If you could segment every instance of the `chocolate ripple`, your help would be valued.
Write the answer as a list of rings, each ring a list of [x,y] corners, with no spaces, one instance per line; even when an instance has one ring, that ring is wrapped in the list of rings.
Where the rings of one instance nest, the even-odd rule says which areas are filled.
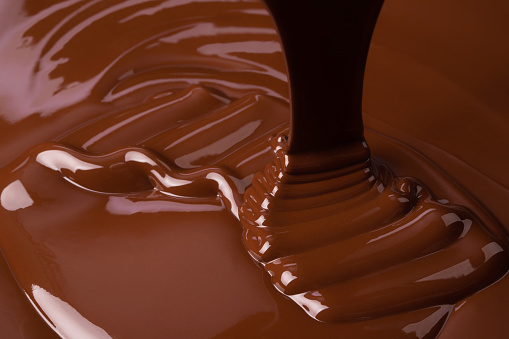
[[[409,177],[394,177],[388,168],[369,159],[336,170],[307,174],[288,174],[287,168],[292,158],[285,154],[284,138],[280,137],[274,147],[276,160],[255,176],[251,187],[245,192],[245,201],[240,210],[240,220],[244,229],[243,240],[251,256],[261,264],[270,275],[274,286],[304,309],[312,318],[327,322],[351,322],[386,316],[440,305],[453,304],[491,284],[503,276],[509,267],[508,242],[489,231],[492,221],[481,220],[466,207],[445,203],[438,199],[421,182]]]

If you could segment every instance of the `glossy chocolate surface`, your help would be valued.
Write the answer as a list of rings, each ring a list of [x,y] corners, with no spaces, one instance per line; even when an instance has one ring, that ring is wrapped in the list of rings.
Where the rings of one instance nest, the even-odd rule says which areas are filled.
[[[1,266],[3,332],[10,338],[56,337],[49,328],[64,337],[125,338],[148,337],[267,337],[437,338],[503,337],[509,330],[506,324],[508,279],[492,284],[505,273],[507,240],[502,225],[509,225],[509,212],[500,202],[509,199],[508,160],[500,156],[509,144],[504,128],[509,122],[503,113],[509,106],[501,87],[509,73],[504,61],[509,55],[507,44],[493,44],[505,38],[504,2],[496,1],[470,7],[456,1],[405,4],[388,1],[381,13],[366,71],[364,102],[365,136],[375,158],[323,173],[287,173],[283,181],[262,182],[284,171],[284,153],[289,130],[288,83],[281,48],[271,19],[263,4],[257,1],[57,1],[45,3],[8,1],[2,6],[0,68],[3,83],[0,91],[1,247],[9,267]],[[292,223],[290,230],[263,228],[263,237],[284,234],[282,241],[263,253],[243,237],[254,261],[242,243],[242,227],[236,217],[253,196],[247,187],[262,194],[279,186],[283,195],[274,208],[258,200],[251,206],[268,208],[267,220]],[[367,236],[354,234],[359,228],[335,227],[336,213],[325,213],[320,232],[306,230],[308,209],[330,209],[331,196],[345,214],[355,215],[361,205],[368,220],[384,220]],[[327,296],[329,309],[318,322],[299,308],[296,295],[316,291]],[[368,159],[362,146],[346,148],[349,159]],[[429,218],[440,222],[429,232],[429,223],[406,225],[405,221]],[[340,279],[341,294],[319,284]],[[341,254],[341,261],[330,261],[329,251]],[[331,246],[320,246],[325,235]],[[290,271],[296,262],[303,271]],[[394,286],[408,286],[404,293]],[[469,38],[479,44],[473,50]],[[426,284],[411,283],[428,278]]]
[[[289,71],[291,120],[288,136],[282,135],[274,146],[275,160],[254,176],[253,184],[246,192],[239,214],[244,230],[244,242],[252,257],[264,266],[276,288],[303,308],[312,317],[323,322],[350,322],[382,317],[445,304],[452,305],[499,279],[509,268],[508,245],[505,234],[494,220],[481,220],[464,206],[449,205],[447,200],[439,200],[423,184],[410,177],[394,178],[390,170],[371,160],[368,145],[363,141],[361,103],[365,63],[372,33],[383,1],[376,0],[323,2],[308,7],[304,1],[269,1],[268,5],[274,16],[283,45]]]

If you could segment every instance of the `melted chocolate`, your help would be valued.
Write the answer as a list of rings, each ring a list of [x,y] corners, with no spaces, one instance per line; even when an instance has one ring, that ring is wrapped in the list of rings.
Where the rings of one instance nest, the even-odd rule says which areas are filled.
[[[418,139],[404,133],[415,125],[400,118],[392,123],[399,129],[384,124],[384,114],[395,119],[403,110],[387,110],[392,100],[375,100],[374,88],[380,91],[402,85],[388,77],[390,87],[375,77],[390,61],[377,48],[394,23],[406,18],[405,8],[419,5],[389,5],[376,37],[366,84],[366,136],[376,160],[369,160],[362,142],[340,154],[330,151],[345,168],[316,173],[285,172],[285,155],[289,116],[284,59],[269,15],[260,2],[219,2],[204,1],[126,1],[117,3],[69,1],[44,4],[37,1],[14,2],[2,8],[1,72],[13,80],[1,89],[1,204],[0,244],[13,276],[36,310],[55,332],[66,338],[79,333],[96,338],[123,337],[243,337],[342,336],[360,338],[434,338],[477,337],[472,325],[494,335],[504,332],[503,297],[507,278],[477,293],[505,273],[507,237],[493,217],[430,161],[407,145],[414,147],[448,170],[478,196],[508,196],[503,186],[485,186],[487,166],[479,163],[480,173],[463,163],[450,161],[443,149],[461,155],[459,146],[443,142],[437,150],[426,140],[435,134],[419,127]],[[261,229],[244,221],[244,226],[268,240],[275,235],[277,240],[267,252],[245,237],[248,250],[262,265],[259,269],[241,245],[242,229],[235,217],[244,199],[274,191],[279,186],[282,199],[271,201],[266,218],[277,226]],[[4,298],[11,320],[2,320],[6,337],[51,336],[17,289],[4,266],[1,277],[3,290],[18,293]],[[336,227],[337,213],[321,213],[323,223],[310,222],[314,212],[340,206],[346,217],[357,215],[362,202],[371,213],[353,227]],[[272,282],[299,304],[302,292],[312,306],[327,301],[328,311],[315,313],[317,318],[341,323],[318,323],[275,289],[264,269],[273,272]],[[507,213],[487,198],[486,203],[505,225],[509,220]],[[397,179],[380,163],[385,163],[399,176],[414,175],[431,187],[409,178]],[[478,130],[487,142],[506,134],[486,133],[481,125]],[[430,233],[428,223],[408,223],[420,215],[436,225]],[[485,318],[474,309],[486,305],[493,307]],[[408,62],[398,66],[411,69],[422,84],[419,71]],[[456,265],[464,270],[456,279],[449,269]],[[259,199],[252,203],[253,214],[265,204]],[[436,117],[433,109],[413,118]],[[452,201],[436,200],[429,190]],[[330,261],[329,250],[342,260]],[[451,94],[455,88],[437,82]],[[331,288],[321,283],[342,281]],[[310,226],[322,228],[321,232],[305,230]],[[468,126],[466,120],[456,121],[457,126]],[[446,96],[437,105],[451,103]],[[318,300],[314,290],[326,297]],[[296,262],[302,271],[293,271]]]
[[[291,156],[295,155],[314,154],[337,148],[344,148],[345,144],[363,141],[362,109],[361,110],[364,69],[371,37],[383,0],[339,1],[319,1],[311,5],[305,1],[274,1],[270,0],[266,2],[276,22],[285,52],[291,90],[291,105],[292,117],[290,125],[289,142],[287,153]]]
[[[312,175],[290,175],[285,172],[284,153],[280,151],[276,163],[267,166],[264,172],[256,175],[252,187],[246,191],[245,202],[240,211],[240,218],[245,229],[244,241],[252,256],[263,265],[272,278],[274,286],[297,303],[312,317],[322,321],[333,322],[359,321],[434,306],[453,304],[497,280],[506,273],[509,263],[507,254],[508,244],[497,223],[491,219],[481,220],[468,209],[439,201],[420,183],[411,178],[394,178],[388,168],[366,162]]]
[[[252,187],[247,190],[240,211],[240,219],[244,227],[244,242],[254,259],[261,263],[272,278],[275,287],[302,307],[311,317],[324,321],[359,321],[434,306],[454,304],[499,279],[509,269],[508,243],[505,235],[494,236],[491,232],[500,228],[494,220],[481,220],[465,207],[444,204],[420,183],[411,178],[394,178],[388,169],[371,162],[367,144],[363,141],[361,108],[362,82],[368,47],[382,1],[334,2],[323,1],[308,7],[305,2],[289,1],[267,1],[277,22],[286,55],[290,78],[292,115],[288,143],[282,141],[274,147],[276,160],[255,176]],[[309,67],[309,63],[323,67]]]

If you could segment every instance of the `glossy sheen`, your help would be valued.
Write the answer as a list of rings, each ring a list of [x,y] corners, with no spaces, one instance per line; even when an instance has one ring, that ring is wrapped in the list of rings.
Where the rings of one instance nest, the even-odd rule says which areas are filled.
[[[406,311],[380,309],[367,320],[344,323],[321,323],[311,318],[272,286],[269,275],[251,259],[242,244],[242,228],[234,215],[253,176],[271,162],[277,145],[283,146],[288,128],[288,91],[283,56],[270,18],[260,2],[141,1],[62,1],[53,3],[6,1],[0,8],[2,79],[0,106],[1,224],[0,244],[10,267],[1,266],[2,326],[6,338],[53,337],[23,296],[23,291],[55,332],[70,339],[79,333],[96,338],[239,337],[291,338],[296,337],[415,338],[465,338],[492,337],[509,332],[506,327],[507,278],[472,295],[501,274],[503,266],[490,266],[502,257],[493,243],[505,249],[505,235],[487,212],[435,165],[439,164],[474,195],[480,198],[504,225],[509,224],[508,210],[497,202],[508,198],[507,161],[497,156],[496,145],[506,149],[509,143],[502,127],[507,125],[503,91],[488,91],[477,83],[489,82],[493,88],[507,76],[505,44],[483,44],[482,36],[504,37],[504,3],[495,1],[476,9],[453,1],[409,4],[387,2],[374,41],[365,85],[366,137],[377,161],[364,164],[357,171],[385,171],[379,163],[386,163],[398,176],[415,175],[440,197],[452,202],[425,201],[428,190],[417,192],[418,182],[406,178],[393,182],[415,188],[409,191],[388,183],[380,194],[378,184],[392,182],[390,172],[380,175],[376,186],[365,185],[368,203],[393,194],[413,202],[394,202],[394,217],[414,218],[417,208],[437,208],[442,216],[454,213],[461,219],[424,236],[434,246],[463,249],[465,241],[474,244],[439,263],[450,267],[473,253],[471,278],[482,286],[457,288],[458,295],[437,306],[444,294],[427,300],[415,307],[400,306]],[[458,49],[471,62],[492,58],[486,67],[462,67],[452,53]],[[470,122],[475,121],[476,138],[461,134],[473,128]],[[483,49],[468,50],[473,36]],[[389,252],[380,259],[407,261],[408,257],[394,258]],[[405,57],[421,46],[419,59]],[[464,41],[463,32],[452,30],[459,25],[470,33]],[[390,275],[388,289],[401,283]],[[481,13],[490,18],[488,26],[478,19]],[[414,282],[413,270],[400,277]],[[463,238],[466,221],[472,219],[472,226]],[[441,292],[447,283],[439,281],[434,290]],[[418,227],[410,229],[406,236],[418,236]],[[430,249],[410,248],[418,256]],[[312,281],[300,286],[318,291]],[[437,71],[424,71],[417,60]],[[456,205],[466,205],[478,218]],[[451,48],[443,36],[454,37]],[[442,233],[452,245],[445,247]],[[490,274],[476,275],[487,267]],[[315,194],[329,184],[326,179]],[[414,45],[415,35],[424,40]],[[462,75],[470,69],[471,80]],[[461,107],[458,116],[451,107]],[[441,121],[438,135],[435,121]],[[489,33],[475,34],[477,28]]]
[[[253,183],[244,196],[245,201],[240,210],[240,219],[244,227],[244,242],[253,257],[262,264],[271,277],[275,287],[298,304],[312,317],[325,322],[351,322],[397,314],[428,307],[453,304],[499,279],[507,272],[509,265],[507,238],[496,221],[482,220],[463,206],[450,205],[447,200],[438,201],[428,189],[412,178],[394,178],[389,169],[367,160],[327,171],[296,175],[287,174],[285,166],[285,143],[275,146],[276,163],[267,165],[263,172],[255,174]]]
[[[310,6],[304,1],[269,1],[267,1],[281,35],[289,71],[291,92],[291,120],[288,138],[284,137],[274,146],[275,162],[266,166],[264,172],[255,174],[252,186],[246,192],[239,216],[244,228],[244,242],[254,259],[262,263],[276,288],[297,303],[312,317],[325,322],[350,322],[401,313],[432,306],[452,304],[496,281],[506,273],[509,267],[508,242],[499,225],[493,220],[482,221],[473,213],[462,206],[450,206],[438,201],[430,191],[412,178],[394,178],[388,169],[371,162],[368,145],[363,141],[361,115],[362,82],[367,51],[382,2],[378,0],[323,2]]]

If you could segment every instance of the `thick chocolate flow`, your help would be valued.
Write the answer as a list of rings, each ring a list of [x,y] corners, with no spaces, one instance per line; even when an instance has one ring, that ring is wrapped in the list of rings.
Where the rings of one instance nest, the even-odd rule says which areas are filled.
[[[362,92],[365,65],[372,34],[383,0],[337,1],[316,1],[312,3],[304,0],[265,0],[278,27],[286,58],[291,91],[291,113],[290,132],[287,153],[291,155],[314,154],[343,148],[348,144],[363,141],[362,106]]]
[[[354,163],[337,171],[289,174],[283,171],[289,128],[288,89],[284,60],[272,20],[261,2],[233,1],[61,1],[11,0],[0,6],[0,75],[10,81],[0,83],[0,246],[9,266],[0,266],[2,335],[11,338],[54,337],[40,318],[58,335],[72,339],[77,333],[94,338],[186,337],[205,338],[276,338],[309,337],[385,338],[469,338],[505,336],[507,277],[491,285],[504,272],[506,236],[492,216],[437,166],[447,169],[458,182],[480,197],[504,224],[509,224],[507,209],[498,205],[509,195],[505,176],[507,163],[494,156],[494,145],[507,145],[503,95],[476,84],[499,84],[491,67],[474,67],[467,78],[453,51],[464,51],[461,60],[498,60],[497,74],[507,74],[504,44],[482,45],[484,35],[502,37],[505,1],[471,8],[455,1],[420,3],[387,2],[374,41],[367,79],[366,137],[376,160]],[[236,215],[250,203],[249,185],[262,194],[279,189],[280,201],[253,200],[254,212],[261,212],[247,228],[262,239],[244,238],[252,258],[242,244],[242,229]],[[487,30],[480,36],[468,31],[484,51],[468,50],[472,43],[450,27]],[[361,142],[353,153],[340,153],[344,159],[366,159],[367,149]],[[476,119],[476,147],[463,148],[473,141],[459,132],[471,130],[470,119]],[[277,226],[258,228],[262,216]],[[490,19],[490,26],[474,20],[481,13]],[[318,322],[296,305],[308,307],[308,313],[328,322]],[[430,187],[408,178],[395,179],[413,174]],[[441,38],[448,35],[457,44],[452,47]],[[353,227],[348,227],[360,210],[364,212]],[[450,202],[431,197],[431,191]],[[239,215],[248,221],[246,210]]]
[[[345,322],[358,321],[448,304],[452,305],[499,279],[509,270],[508,240],[494,220],[482,220],[466,207],[450,205],[448,200],[440,200],[421,183],[412,178],[394,178],[390,170],[370,160],[368,145],[363,141],[361,103],[364,68],[359,62],[365,62],[371,36],[382,1],[336,2],[320,1],[315,7],[296,1],[269,2],[269,7],[274,11],[289,66],[292,111],[289,140],[281,136],[273,147],[276,160],[254,176],[253,184],[245,193],[239,216],[244,228],[244,242],[252,257],[262,264],[271,277],[275,287],[298,304],[314,319],[329,322]],[[320,67],[313,68],[305,67],[306,61],[325,62],[330,72],[326,74]],[[306,36],[324,36],[306,45]],[[304,29],[301,23],[307,20],[311,24]],[[308,45],[312,52],[305,53]]]

